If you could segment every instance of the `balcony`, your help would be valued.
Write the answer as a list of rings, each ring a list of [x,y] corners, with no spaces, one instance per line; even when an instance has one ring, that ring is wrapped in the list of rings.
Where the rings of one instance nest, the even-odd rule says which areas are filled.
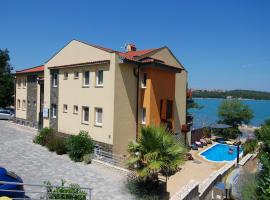
[[[190,126],[188,124],[184,124],[183,126],[182,124],[181,131],[186,133],[190,131]]]

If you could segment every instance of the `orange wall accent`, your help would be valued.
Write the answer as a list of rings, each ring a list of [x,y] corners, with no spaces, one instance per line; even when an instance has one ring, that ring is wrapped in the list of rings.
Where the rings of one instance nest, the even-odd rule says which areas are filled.
[[[154,124],[155,125],[160,125],[161,121],[160,116],[160,101],[161,99],[168,100],[172,100],[174,103],[175,93],[175,73],[173,72],[166,71],[155,68],[146,68],[142,70],[142,73],[147,73],[147,83],[146,88],[142,88],[141,91],[141,107],[147,108],[146,109],[146,125]],[[174,118],[172,118],[172,123],[174,129]]]

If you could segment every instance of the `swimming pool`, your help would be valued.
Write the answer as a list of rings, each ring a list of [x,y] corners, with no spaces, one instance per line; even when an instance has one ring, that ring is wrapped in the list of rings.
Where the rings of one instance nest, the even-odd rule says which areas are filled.
[[[216,144],[211,147],[201,152],[200,155],[205,159],[209,161],[216,162],[227,162],[235,160],[237,157],[237,147],[235,146],[224,144]],[[233,153],[229,153],[229,148],[233,149]],[[244,149],[240,148],[240,157]]]

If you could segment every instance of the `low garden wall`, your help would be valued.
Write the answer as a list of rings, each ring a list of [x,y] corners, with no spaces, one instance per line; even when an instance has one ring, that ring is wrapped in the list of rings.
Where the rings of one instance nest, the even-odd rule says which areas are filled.
[[[180,189],[175,195],[170,198],[170,200],[211,200],[212,198],[212,192],[213,188],[217,182],[224,182],[226,179],[229,173],[235,168],[236,162],[230,162],[223,167],[217,171],[213,173],[206,179],[202,182],[200,183],[196,181],[192,180],[187,184]],[[240,165],[240,162],[243,166],[252,156],[252,154],[247,154],[247,155],[243,157],[239,163]]]
[[[172,197],[171,198],[170,200],[199,200],[199,182],[192,180],[189,183],[184,186]]]

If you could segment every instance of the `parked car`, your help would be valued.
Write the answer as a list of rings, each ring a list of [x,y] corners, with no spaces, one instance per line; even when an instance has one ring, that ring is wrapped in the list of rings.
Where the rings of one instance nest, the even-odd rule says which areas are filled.
[[[3,183],[6,182],[23,183],[23,181],[19,176],[12,172],[6,170],[5,168],[1,167],[0,168],[0,197],[5,196],[5,197],[16,198],[26,198],[23,185],[14,184],[10,183]]]
[[[13,112],[9,110],[5,109],[0,109],[0,119],[4,119],[9,120],[13,118],[14,116]]]

